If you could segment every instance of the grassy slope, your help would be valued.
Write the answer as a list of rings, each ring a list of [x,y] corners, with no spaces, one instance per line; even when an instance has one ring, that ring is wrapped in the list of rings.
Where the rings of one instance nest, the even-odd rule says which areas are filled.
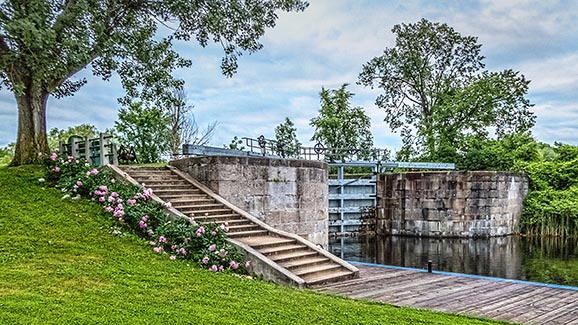
[[[62,200],[59,190],[44,187],[37,180],[41,175],[31,167],[11,168],[2,167],[0,173],[0,324],[56,323],[61,324],[124,323],[169,324],[177,323],[220,324],[361,324],[417,324],[421,323],[456,324],[485,324],[489,321],[367,302],[357,301],[315,293],[308,290],[297,290],[249,279],[242,279],[226,274],[216,274],[190,267],[184,261],[171,261],[165,256],[155,255],[145,241],[132,235],[113,235],[110,231],[111,224],[102,213],[99,206],[83,201]]]

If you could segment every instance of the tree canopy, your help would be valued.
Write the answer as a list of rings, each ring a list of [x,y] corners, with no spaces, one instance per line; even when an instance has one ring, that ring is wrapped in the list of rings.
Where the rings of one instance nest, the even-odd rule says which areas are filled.
[[[286,117],[284,122],[278,125],[275,129],[275,138],[277,142],[278,148],[283,157],[288,158],[300,158],[301,149],[302,145],[298,139],[296,133],[297,129],[294,127],[294,123],[287,117]]]
[[[395,25],[392,30],[396,37],[395,47],[384,49],[383,55],[374,58],[364,65],[359,76],[359,84],[384,90],[376,99],[376,105],[386,111],[385,120],[393,131],[401,130],[403,145],[401,158],[408,158],[420,155],[431,155],[441,148],[449,146],[459,151],[465,149],[469,138],[487,138],[491,129],[498,137],[529,130],[535,124],[535,115],[529,110],[532,105],[525,97],[529,83],[521,73],[510,70],[499,72],[491,72],[484,70],[483,57],[480,53],[481,45],[477,43],[477,37],[463,36],[446,24],[432,22],[423,19],[416,23]]]
[[[321,105],[318,116],[311,119],[310,124],[315,130],[311,140],[319,141],[325,146],[332,149],[359,149],[360,156],[369,155],[370,150],[373,145],[373,136],[370,129],[371,123],[369,118],[365,113],[362,107],[351,107],[349,101],[354,94],[346,89],[349,84],[343,84],[338,90],[328,90],[323,87],[320,93]],[[336,151],[333,155],[332,159],[341,160],[350,156],[342,151]]]
[[[257,52],[263,45],[258,41],[267,28],[274,27],[278,10],[291,11],[303,11],[308,5],[304,0],[265,0],[255,1],[233,0],[222,1],[210,0],[193,1],[185,0],[125,0],[121,1],[97,0],[8,0],[0,3],[0,82],[15,94],[19,111],[18,134],[13,165],[33,162],[36,151],[48,151],[46,136],[46,103],[49,95],[60,97],[74,94],[87,81],[74,77],[79,71],[89,66],[95,75],[108,80],[116,71],[127,94],[119,101],[126,106],[135,98],[159,105],[175,100],[168,89],[181,86],[183,82],[172,77],[172,73],[176,68],[191,66],[191,61],[180,56],[172,47],[174,41],[193,41],[203,47],[213,42],[222,45],[224,52],[221,66],[224,74],[230,77],[237,68],[237,59],[244,52]]]

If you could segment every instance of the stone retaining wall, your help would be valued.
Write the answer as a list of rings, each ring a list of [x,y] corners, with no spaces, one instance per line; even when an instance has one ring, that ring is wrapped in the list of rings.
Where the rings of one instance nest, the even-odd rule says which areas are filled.
[[[187,173],[192,177],[203,183],[230,202],[275,228],[299,235],[312,242],[321,245],[327,250],[328,244],[328,203],[327,164],[316,161],[274,159],[259,157],[224,157],[200,157],[186,158],[170,162],[171,165]]]
[[[517,229],[523,206],[523,201],[528,192],[528,178],[523,174],[512,172],[442,172],[387,174],[378,175],[377,191],[378,201],[376,230],[377,234],[443,237],[477,237],[500,236],[514,233]]]

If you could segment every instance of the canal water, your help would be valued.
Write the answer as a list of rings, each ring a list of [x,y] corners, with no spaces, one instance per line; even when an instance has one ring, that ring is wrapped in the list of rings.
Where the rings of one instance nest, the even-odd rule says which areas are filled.
[[[572,239],[524,237],[513,236],[482,239],[445,239],[387,236],[360,236],[356,237],[346,237],[330,238],[329,249],[332,253],[346,260],[423,269],[427,268],[428,259],[432,261],[434,270],[539,282],[578,286],[578,239]]]

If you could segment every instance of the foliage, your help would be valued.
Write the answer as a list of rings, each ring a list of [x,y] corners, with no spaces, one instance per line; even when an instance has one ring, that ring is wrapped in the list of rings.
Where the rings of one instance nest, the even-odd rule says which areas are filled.
[[[93,125],[87,124],[76,125],[65,130],[63,129],[53,128],[49,131],[48,136],[48,143],[51,150],[58,148],[60,142],[68,142],[69,137],[73,135],[77,135],[86,138],[93,138],[97,136],[99,132],[97,128]]]
[[[173,157],[177,157],[182,148],[183,144],[200,145],[206,145],[210,140],[216,127],[217,122],[210,123],[202,132],[199,129],[192,111],[192,107],[186,104],[187,99],[183,89],[181,88],[177,88],[173,90],[176,101],[172,103],[166,108],[168,115],[170,129],[169,150]]]
[[[245,149],[245,147],[243,145],[243,140],[238,138],[237,136],[234,136],[229,145],[224,145],[224,148],[228,149],[244,151]]]
[[[0,168],[0,191],[11,195],[0,195],[2,210],[0,217],[0,289],[0,324],[180,324],[184,323],[215,324],[410,324],[422,323],[443,324],[499,324],[488,320],[348,299],[301,290],[222,273],[214,273],[190,267],[187,260],[168,260],[165,254],[151,254],[150,248],[140,237],[120,229],[108,219],[101,206],[89,201],[61,200],[62,192],[37,181],[42,174],[33,167]]]
[[[154,1],[123,1],[87,0],[65,1],[32,0],[28,1],[3,1],[0,5],[0,82],[16,95],[19,112],[19,130],[14,165],[30,163],[37,151],[47,151],[45,115],[48,96],[62,97],[72,95],[86,83],[86,79],[79,79],[74,76],[89,65],[93,74],[107,81],[117,72],[127,95],[119,100],[124,107],[137,99],[162,107],[175,100],[169,89],[182,86],[183,81],[174,78],[171,73],[178,68],[191,66],[191,61],[180,56],[173,48],[174,41],[194,42],[204,47],[212,43],[221,44],[224,54],[221,65],[223,74],[230,76],[237,70],[237,58],[246,52],[251,53],[261,49],[263,45],[259,41],[266,29],[274,27],[280,11],[302,11],[309,5],[301,0],[231,1],[188,1],[176,0]]]
[[[296,129],[293,122],[287,117],[286,117],[284,122],[279,125],[275,128],[275,138],[279,147],[280,147],[283,157],[288,158],[300,158],[301,147],[302,145],[299,141],[296,135]]]
[[[131,103],[128,107],[119,109],[118,119],[115,123],[115,127],[119,134],[119,138],[122,144],[126,145],[130,144],[134,146],[137,156],[139,163],[153,163],[161,161],[162,155],[168,153],[169,148],[170,134],[169,123],[170,117],[159,109],[154,107],[148,107],[141,102]]]
[[[565,144],[555,144],[556,158],[552,161],[541,161],[518,164],[517,168],[528,175],[531,181],[530,191],[524,202],[524,208],[521,223],[521,232],[544,235],[565,236],[578,236],[578,147]]]
[[[469,137],[486,138],[491,127],[498,136],[528,131],[534,124],[536,116],[528,109],[532,106],[524,96],[527,92],[529,82],[520,74],[511,70],[496,72],[482,71],[484,66],[480,52],[481,46],[475,37],[463,36],[446,24],[434,23],[422,18],[418,23],[394,25],[392,31],[396,36],[396,47],[385,49],[382,55],[374,58],[364,65],[359,77],[359,83],[368,86],[381,88],[384,92],[376,98],[376,105],[386,111],[385,120],[393,131],[400,130],[403,144],[399,159],[408,159],[422,154],[435,155],[437,150],[444,151],[450,146],[464,151]]]
[[[468,143],[468,151],[460,155],[454,151],[454,161],[459,169],[468,170],[496,170],[501,171],[518,169],[517,165],[521,163],[534,162],[541,161],[542,157],[537,143],[529,133],[506,135],[496,140],[470,137]],[[447,152],[451,152],[450,148]]]
[[[320,93],[321,101],[321,107],[317,117],[311,119],[310,124],[315,130],[311,140],[318,141],[328,148],[335,149],[359,149],[362,157],[368,156],[373,143],[373,137],[370,130],[370,119],[365,113],[362,107],[351,107],[349,101],[354,94],[346,90],[347,84],[343,84],[338,90],[328,90],[323,87]],[[331,158],[335,160],[342,160],[348,157],[350,154],[337,151]]]
[[[49,155],[39,154],[39,158],[43,161],[45,168],[45,181],[59,188],[64,194],[63,199],[70,198],[77,199],[84,198],[93,200],[103,205],[105,211],[124,228],[144,237],[152,237],[150,243],[156,253],[168,253],[171,259],[183,259],[195,261],[199,265],[214,271],[221,271],[228,270],[240,272],[244,272],[245,268],[241,261],[241,256],[235,249],[225,242],[228,225],[208,225],[192,224],[189,220],[183,219],[171,220],[164,210],[164,206],[151,199],[152,189],[141,189],[122,180],[116,180],[108,169],[100,170],[92,168],[82,159],[76,159],[72,157],[60,157],[55,152]]]
[[[8,165],[11,160],[12,160],[14,153],[14,148],[15,144],[13,143],[9,143],[6,147],[0,148],[0,167]]]

